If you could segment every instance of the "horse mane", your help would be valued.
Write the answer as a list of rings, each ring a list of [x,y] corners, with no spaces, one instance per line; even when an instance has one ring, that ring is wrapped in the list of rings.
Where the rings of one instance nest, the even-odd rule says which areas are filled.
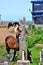
[[[13,22],[15,23],[9,22],[8,25],[8,29],[12,26],[16,27],[15,26],[17,25],[20,26],[19,22]]]
[[[19,22],[14,22],[13,24],[15,28],[16,25],[20,26]]]

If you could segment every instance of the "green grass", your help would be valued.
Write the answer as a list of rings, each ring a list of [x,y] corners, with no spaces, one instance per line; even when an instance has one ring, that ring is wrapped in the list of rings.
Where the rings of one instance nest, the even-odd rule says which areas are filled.
[[[32,55],[33,63],[29,64],[32,65],[39,65],[40,59],[40,53],[41,49],[43,49],[42,47],[35,47],[35,46],[31,48],[28,49],[31,50]],[[5,45],[2,47],[0,47],[0,58],[1,58],[5,57],[7,53],[6,50]],[[17,60],[19,59],[19,55],[15,60],[14,62],[9,62],[10,65],[17,65]],[[18,51],[17,53],[19,53]]]
[[[5,47],[4,43],[3,42],[3,44],[0,48],[0,59],[4,60],[1,58],[7,57],[6,45]],[[19,60],[19,56],[17,57],[16,57],[14,62],[9,62],[9,65],[17,65],[17,60]],[[11,52],[12,53],[13,53],[12,49]],[[19,54],[19,52],[16,53]]]
[[[0,48],[0,58],[3,58],[7,53],[5,45],[5,43],[1,43],[3,44]]]
[[[0,58],[4,57],[6,55],[6,51],[5,48],[3,48],[1,49],[0,47]]]
[[[32,55],[33,63],[30,65],[39,65],[40,61],[40,52],[42,48],[43,47],[32,47],[34,48],[30,48]]]

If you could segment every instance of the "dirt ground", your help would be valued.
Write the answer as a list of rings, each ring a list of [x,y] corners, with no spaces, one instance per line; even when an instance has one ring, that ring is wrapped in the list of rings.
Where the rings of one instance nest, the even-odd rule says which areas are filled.
[[[11,35],[15,36],[14,35],[14,33],[12,34],[9,29],[5,28],[0,28],[0,43],[4,42],[6,37],[6,36]]]

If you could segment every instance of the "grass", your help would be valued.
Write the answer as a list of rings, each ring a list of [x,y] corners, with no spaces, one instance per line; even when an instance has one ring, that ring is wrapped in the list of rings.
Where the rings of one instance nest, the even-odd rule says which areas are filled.
[[[41,49],[43,49],[42,47],[35,47],[35,46],[31,48],[28,49],[31,50],[32,55],[33,63],[29,64],[32,65],[39,65],[40,59],[40,53]],[[2,57],[6,56],[7,52],[6,51],[5,45],[1,47],[0,48],[0,58],[4,58]],[[15,60],[14,62],[9,62],[10,65],[17,65],[17,60],[19,59],[19,55]],[[17,53],[18,53],[18,52],[17,51]]]
[[[0,48],[0,58],[3,58],[7,53],[5,45],[5,43],[2,43],[1,47]]]
[[[3,42],[3,44],[0,48],[0,59],[4,60],[1,58],[7,57],[7,53],[5,44]],[[17,60],[19,60],[19,56],[17,57],[16,57],[14,62],[9,62],[9,65],[17,65]],[[11,54],[12,53],[15,51],[11,50]],[[17,54],[19,53],[18,51]]]
[[[30,65],[39,65],[40,61],[40,52],[42,48],[43,47],[32,47],[34,48],[30,48],[32,55],[33,63]]]

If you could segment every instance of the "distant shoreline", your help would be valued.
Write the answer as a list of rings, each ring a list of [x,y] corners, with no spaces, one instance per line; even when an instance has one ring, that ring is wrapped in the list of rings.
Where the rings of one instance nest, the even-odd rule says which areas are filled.
[[[21,22],[19,21],[0,21],[0,23],[4,23],[15,22]],[[26,23],[30,24],[31,23],[33,22],[31,21],[26,21]]]

